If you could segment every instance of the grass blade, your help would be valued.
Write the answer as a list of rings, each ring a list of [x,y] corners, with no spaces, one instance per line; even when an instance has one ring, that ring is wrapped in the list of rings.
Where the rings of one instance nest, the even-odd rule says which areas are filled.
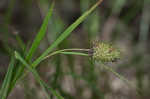
[[[37,48],[39,45],[41,41],[44,37],[46,33],[47,28],[50,18],[51,18],[54,6],[54,3],[52,3],[51,7],[46,17],[45,18],[43,23],[40,29],[40,30],[36,36],[36,37],[33,42],[31,47],[26,58],[27,61],[29,61],[32,57],[34,53],[35,53]]]
[[[93,12],[98,5],[102,3],[101,2],[104,0],[100,0],[87,11],[81,16],[71,25],[55,40],[57,41],[54,41],[52,45],[37,59],[33,62],[32,66],[35,67],[41,62],[46,55],[47,55],[57,46],[66,38],[67,38],[76,27],[85,20],[88,15],[92,13],[90,12]]]
[[[31,72],[32,72],[32,73],[37,81],[38,81],[41,86],[46,93],[49,98],[50,99],[49,94],[46,89],[46,88],[50,90],[54,96],[55,96],[59,99],[63,99],[63,97],[56,93],[56,91],[51,88],[42,80],[41,79],[39,75],[36,70],[31,67],[20,55],[18,52],[15,52],[15,57],[22,62],[25,67]]]
[[[40,29],[40,30],[37,35],[28,53],[26,57],[27,62],[28,61],[32,59],[32,57],[40,43],[41,39],[42,40],[46,33],[48,23],[52,15],[53,10],[54,6],[54,4],[53,2],[46,17],[45,18],[43,23]],[[22,65],[21,67],[20,65],[14,77],[12,78],[14,78],[12,82],[11,87],[9,91],[9,93],[14,86],[15,86],[16,82],[18,79],[22,74],[24,70],[24,66]]]
[[[8,94],[9,87],[11,82],[13,70],[14,68],[15,61],[14,57],[12,57],[9,65],[8,70],[2,85],[0,92],[0,99],[6,99]]]

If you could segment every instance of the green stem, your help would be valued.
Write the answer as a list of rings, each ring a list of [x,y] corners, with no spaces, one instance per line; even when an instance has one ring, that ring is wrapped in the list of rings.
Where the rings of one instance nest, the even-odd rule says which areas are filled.
[[[90,49],[78,49],[78,48],[72,48],[72,49],[62,49],[62,50],[57,50],[57,51],[51,53],[42,59],[42,61],[41,62],[44,61],[45,59],[48,59],[50,57],[54,56],[54,55],[56,55],[56,54],[73,54],[73,52],[70,51],[84,51],[87,52],[90,51]],[[88,56],[88,54],[85,53],[78,53],[78,55],[82,55],[82,56]],[[25,72],[24,75],[21,77],[21,79],[25,77],[28,71]],[[69,52],[66,52],[66,51],[69,51]],[[74,54],[74,55],[77,55],[77,54]],[[34,69],[35,67],[33,67]],[[69,52],[70,52],[70,53]]]
[[[72,49],[66,49],[58,50],[54,52],[53,52],[42,59],[44,60],[54,55],[62,53],[60,54],[66,54],[62,52],[71,51],[83,51],[87,52],[91,50],[89,49],[82,49],[74,48]]]

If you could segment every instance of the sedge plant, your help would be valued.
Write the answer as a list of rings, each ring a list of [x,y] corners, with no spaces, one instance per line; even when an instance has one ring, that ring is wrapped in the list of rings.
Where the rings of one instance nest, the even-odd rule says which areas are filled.
[[[2,87],[0,91],[0,99],[6,99],[12,90],[15,86],[18,80],[24,77],[29,72],[27,72],[24,70],[25,68],[34,75],[34,76],[36,80],[40,85],[42,88],[44,92],[45,90],[48,99],[51,99],[50,95],[57,96],[55,97],[58,99],[63,99],[63,97],[56,92],[56,90],[51,87],[44,82],[40,77],[36,69],[37,66],[43,61],[57,54],[76,55],[84,56],[89,57],[96,61],[100,62],[104,68],[113,73],[122,80],[126,82],[130,85],[132,86],[132,85],[129,81],[109,67],[109,66],[104,65],[105,63],[110,62],[114,62],[120,59],[120,50],[116,48],[111,44],[103,42],[98,42],[94,44],[92,48],[86,49],[75,48],[58,50],[57,51],[53,51],[55,47],[56,47],[65,39],[70,35],[72,31],[86,19],[88,15],[89,15],[100,5],[103,0],[98,0],[96,4],[94,5],[81,16],[72,24],[50,45],[38,58],[33,61],[32,60],[33,57],[41,41],[44,37],[46,33],[47,27],[53,11],[54,4],[53,2],[48,13],[44,20],[44,21],[39,31],[30,48],[29,51],[25,51],[25,56],[19,55],[21,54],[16,51],[15,52],[15,57],[17,60],[14,59],[14,56],[10,64],[10,66],[7,74],[3,83]],[[12,72],[14,71],[14,65],[17,65],[13,62],[19,60],[19,66],[17,66],[16,72]],[[26,46],[21,47],[24,49],[25,47]]]
[[[93,61],[98,62],[99,62],[99,63],[102,67],[108,71],[112,72],[112,73],[125,83],[132,88],[134,88],[135,89],[137,94],[141,93],[140,92],[140,89],[135,85],[123,76],[118,73],[109,66],[106,65],[106,63],[112,62],[116,62],[120,60],[121,54],[121,53],[120,49],[117,48],[112,45],[112,44],[104,42],[97,41],[95,42],[94,40],[93,47],[89,49],[81,49],[77,48],[65,49],[55,51],[51,53],[45,57],[44,58],[43,60],[45,60],[55,55],[60,54],[73,55],[77,55],[84,56],[92,58]]]
[[[37,60],[32,61],[32,59],[36,51],[39,46],[41,41],[44,37],[46,33],[47,28],[49,20],[50,20],[52,15],[54,4],[55,3],[52,3],[48,13],[46,17],[45,17],[42,25],[33,42],[31,46],[27,52],[27,50],[22,53],[21,55],[16,51],[15,50],[15,56],[17,60],[14,59],[14,57],[13,58],[8,69],[10,69],[7,74],[2,85],[2,87],[0,90],[0,99],[6,99],[17,83],[18,79],[19,80],[27,74],[24,69],[25,69],[25,67],[32,73],[39,84],[40,84],[44,91],[46,91],[47,95],[48,98],[50,99],[49,93],[47,92],[47,88],[51,93],[52,95],[57,97],[57,99],[62,99],[63,97],[57,94],[55,90],[49,87],[47,87],[46,83],[44,83],[43,79],[42,81],[38,74],[36,70],[35,69],[41,61],[42,61],[46,58],[49,53],[53,51],[54,48],[58,46],[61,42],[69,36],[73,30],[83,22],[88,16],[89,15],[100,5],[103,0],[98,0],[91,8],[84,13],[71,25],[49,46],[51,47],[49,47],[43,52],[41,56],[36,59]],[[87,54],[76,52],[68,52],[60,51],[61,53],[66,54],[83,55],[87,55]],[[22,46],[23,44],[22,48],[24,51],[27,47],[26,45],[25,47],[23,43],[20,43]],[[14,56],[14,55],[13,53],[12,56]],[[17,37],[16,39],[18,40]],[[18,62],[19,59],[19,64]],[[15,69],[14,67],[15,65]]]

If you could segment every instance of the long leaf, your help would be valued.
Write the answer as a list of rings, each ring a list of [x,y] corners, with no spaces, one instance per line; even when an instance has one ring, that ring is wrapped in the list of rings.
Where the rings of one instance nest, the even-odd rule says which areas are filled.
[[[25,67],[31,72],[33,73],[31,74],[33,74],[35,78],[39,83],[43,89],[47,94],[47,95],[49,98],[50,99],[49,94],[46,90],[46,88],[50,90],[54,96],[55,96],[59,99],[63,99],[63,97],[56,93],[56,91],[51,88],[42,80],[41,79],[39,75],[36,70],[29,65],[20,55],[18,52],[15,52],[15,57],[22,62]]]
[[[33,62],[32,66],[35,67],[42,61],[45,56],[46,56],[56,47],[65,39],[67,38],[76,27],[86,19],[89,14],[93,12],[98,5],[102,3],[101,2],[104,0],[100,0],[87,11],[81,16],[71,25],[55,40],[57,41],[54,41],[50,47],[37,59]]]
[[[28,61],[31,60],[33,55],[36,51],[37,47],[39,46],[40,42],[43,38],[45,35],[47,29],[48,23],[52,15],[53,10],[54,6],[54,3],[52,3],[52,4],[47,15],[44,20],[43,24],[42,25],[39,32],[38,33],[30,49],[26,57],[27,62]],[[9,89],[9,93],[15,85],[17,80],[18,80],[18,77],[19,79],[22,74],[24,70],[24,66],[22,64],[18,69],[15,75],[15,77],[13,77],[13,80],[11,84],[11,88]]]
[[[40,30],[36,36],[37,37],[33,40],[35,41],[33,42],[31,47],[26,58],[27,61],[29,61],[32,57],[36,51],[36,50],[39,45],[41,41],[44,37],[46,33],[47,28],[50,18],[51,18],[54,6],[54,3],[52,3],[51,8],[50,8],[48,13],[44,20],[44,21],[40,29]]]
[[[14,68],[15,61],[14,57],[12,57],[9,65],[8,70],[2,85],[0,92],[0,99],[6,99],[8,94],[9,86],[11,82],[13,70]]]

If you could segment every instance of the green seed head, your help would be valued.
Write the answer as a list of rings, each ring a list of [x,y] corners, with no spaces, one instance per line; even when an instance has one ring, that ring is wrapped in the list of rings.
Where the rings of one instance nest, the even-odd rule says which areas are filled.
[[[97,43],[93,48],[93,57],[92,55],[93,59],[94,59],[98,61],[105,62],[112,62],[117,60],[120,59],[120,50],[116,48],[115,48],[110,44],[102,42],[101,43]]]

